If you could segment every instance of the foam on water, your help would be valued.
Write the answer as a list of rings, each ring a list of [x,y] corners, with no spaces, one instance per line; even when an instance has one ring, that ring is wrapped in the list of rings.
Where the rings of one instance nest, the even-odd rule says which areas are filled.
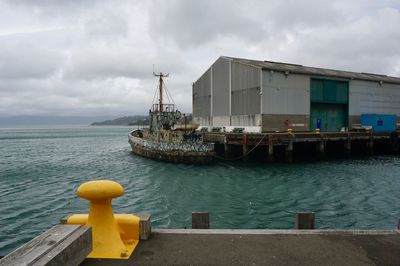
[[[115,212],[148,212],[152,214],[153,226],[160,228],[178,228],[191,227],[191,211],[209,211],[212,228],[292,228],[296,210],[316,211],[316,227],[324,228],[394,229],[400,217],[400,157],[389,156],[322,162],[268,165],[264,164],[221,163],[209,166],[202,166],[161,163],[133,155],[127,142],[128,127],[80,127],[76,128],[33,129],[0,129],[0,255],[4,255],[60,221],[58,220],[68,214],[88,211],[87,203],[75,195],[76,188],[83,182],[94,179],[110,179],[121,183],[125,189],[125,196],[114,201]]]

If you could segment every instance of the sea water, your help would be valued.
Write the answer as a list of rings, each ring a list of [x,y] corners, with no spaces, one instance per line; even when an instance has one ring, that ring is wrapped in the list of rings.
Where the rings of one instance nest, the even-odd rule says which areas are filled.
[[[122,183],[126,193],[113,201],[114,211],[120,213],[133,213],[146,212],[152,215],[153,228],[191,228],[191,211],[209,211],[211,228],[293,228],[296,211],[315,211],[317,228],[368,229],[395,229],[400,217],[400,156],[380,156],[319,162],[308,162],[288,164],[269,164],[232,162],[203,166],[163,163],[133,155],[127,140],[130,127],[85,127],[26,129],[0,129],[0,257],[5,255],[59,222],[62,217],[74,213],[88,213],[88,203],[75,195],[77,187],[84,182],[97,179],[109,179]]]

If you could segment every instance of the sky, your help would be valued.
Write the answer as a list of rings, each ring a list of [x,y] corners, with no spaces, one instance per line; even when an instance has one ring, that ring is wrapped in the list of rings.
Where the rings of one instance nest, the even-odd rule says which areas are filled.
[[[348,0],[342,1],[328,0],[253,0],[241,1],[209,0],[140,0],[133,1],[68,0],[0,0],[0,117],[27,115],[43,116],[120,116],[147,113],[152,103],[158,81],[152,76],[153,70],[170,74],[165,83],[179,109],[183,112],[191,113],[191,84],[198,79],[219,56],[228,56],[293,63],[318,67],[400,76],[400,1],[382,0]]]

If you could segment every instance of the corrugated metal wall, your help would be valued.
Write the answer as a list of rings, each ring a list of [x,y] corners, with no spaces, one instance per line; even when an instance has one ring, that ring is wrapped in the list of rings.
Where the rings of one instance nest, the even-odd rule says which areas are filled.
[[[400,85],[390,84],[384,83],[381,85],[377,82],[364,81],[356,80],[349,81],[349,114],[358,116],[362,114],[395,114],[400,116]]]
[[[229,60],[223,58],[219,58],[212,66],[212,86],[213,90],[212,97],[212,104],[213,108],[212,113],[213,117],[220,116],[230,116],[229,95],[230,90],[229,87]]]
[[[200,117],[205,118],[211,116],[211,69],[210,67],[193,85],[193,117]]]
[[[245,126],[256,126],[261,124],[261,118],[254,118],[262,113],[262,130],[280,130],[289,127],[308,131],[310,110],[310,75],[290,74],[286,75],[282,72],[263,70],[257,67],[237,62],[221,57],[213,64],[212,69],[208,69],[193,86],[193,112],[194,120],[205,126],[210,125],[218,126],[227,125],[235,126],[239,124]],[[400,85],[367,81],[351,80],[349,84],[349,106],[350,124],[357,122],[360,115],[365,113],[396,114],[400,117]],[[262,79],[262,97],[260,95],[260,84]],[[259,78],[262,71],[262,78]]]
[[[258,68],[242,64],[236,62],[232,62],[232,85],[232,115],[239,115],[260,114],[261,108],[260,85],[260,69]]]
[[[290,74],[286,76],[280,72],[272,72],[265,70],[263,72],[263,107],[262,114],[286,114],[309,115],[310,111],[310,77],[306,75]]]

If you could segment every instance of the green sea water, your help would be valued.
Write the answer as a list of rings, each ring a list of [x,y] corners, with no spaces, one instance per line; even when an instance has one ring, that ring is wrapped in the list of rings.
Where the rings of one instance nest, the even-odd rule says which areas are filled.
[[[286,164],[220,163],[208,166],[202,166],[162,163],[139,157],[131,153],[127,138],[130,127],[75,127],[70,128],[16,129],[0,129],[0,255],[6,254],[59,222],[60,218],[73,213],[84,213],[88,211],[88,203],[74,194],[78,186],[85,181],[97,179],[110,179],[121,183],[125,189],[125,195],[113,201],[115,212],[125,213],[147,212],[152,214],[153,228],[191,228],[191,211],[210,211],[211,228],[293,228],[295,212],[299,210],[307,210],[316,212],[316,228],[394,229],[400,217],[400,158],[393,156],[379,156],[367,158]]]

